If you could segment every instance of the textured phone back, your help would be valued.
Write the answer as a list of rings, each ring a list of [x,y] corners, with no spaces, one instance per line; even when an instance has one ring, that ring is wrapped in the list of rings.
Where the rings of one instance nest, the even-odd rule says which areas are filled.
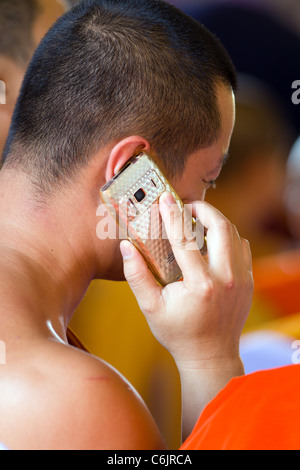
[[[161,195],[166,191],[172,193],[180,208],[184,206],[176,193],[157,166],[149,156],[143,153],[132,160],[132,163],[100,190],[101,198],[108,208],[116,217],[125,237],[133,243],[143,255],[149,267],[160,284],[166,285],[182,278],[182,273],[176,261],[170,244],[166,236],[159,210],[158,202]],[[141,188],[146,195],[139,203],[134,196]]]

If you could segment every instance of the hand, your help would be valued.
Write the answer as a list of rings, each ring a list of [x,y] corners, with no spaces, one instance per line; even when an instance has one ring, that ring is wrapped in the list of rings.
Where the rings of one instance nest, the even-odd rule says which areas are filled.
[[[217,361],[232,361],[239,357],[239,343],[241,334],[251,306],[253,292],[252,261],[249,243],[240,237],[236,229],[222,214],[207,203],[197,202],[193,204],[193,215],[207,228],[207,240],[208,256],[204,259],[199,250],[194,239],[185,237],[182,233],[182,213],[170,193],[165,193],[160,199],[160,209],[175,256],[183,274],[183,282],[178,282],[162,288],[157,283],[141,255],[132,244],[127,241],[121,242],[121,250],[123,255],[125,276],[155,337],[173,356],[179,368],[184,364],[194,367],[204,367]]]

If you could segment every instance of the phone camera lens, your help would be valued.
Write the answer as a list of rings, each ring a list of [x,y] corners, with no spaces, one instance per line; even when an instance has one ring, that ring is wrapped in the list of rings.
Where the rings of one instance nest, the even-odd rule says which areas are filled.
[[[141,202],[145,199],[146,195],[146,194],[143,189],[139,189],[134,195],[135,199],[140,203]]]

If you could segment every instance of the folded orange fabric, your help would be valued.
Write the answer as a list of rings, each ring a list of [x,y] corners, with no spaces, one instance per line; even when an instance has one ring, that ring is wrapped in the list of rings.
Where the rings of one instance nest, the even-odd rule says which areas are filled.
[[[232,380],[228,385],[204,410],[191,435],[180,450],[300,450],[300,444],[299,420],[300,416],[300,366],[296,365],[273,370],[260,372]]]

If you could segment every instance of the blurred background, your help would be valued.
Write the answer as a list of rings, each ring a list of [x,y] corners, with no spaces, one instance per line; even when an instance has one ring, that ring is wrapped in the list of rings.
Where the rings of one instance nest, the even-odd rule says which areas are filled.
[[[239,75],[239,90],[237,96],[237,118],[228,161],[215,189],[208,192],[207,200],[227,216],[237,227],[241,235],[249,240],[252,248],[255,285],[254,301],[241,343],[241,351],[247,373],[259,370],[291,364],[293,355],[292,344],[295,339],[300,339],[300,106],[292,103],[292,83],[300,78],[300,0],[237,0],[233,1],[211,0],[169,0],[175,5],[194,17],[219,37],[231,55]],[[72,320],[70,327],[92,353],[112,364],[133,384],[145,400],[156,419],[171,449],[180,445],[180,383],[173,360],[152,336],[133,296],[126,283],[97,281],[92,284]],[[30,57],[29,52],[23,61],[0,47],[0,79],[6,83],[8,94],[7,104],[0,106],[0,152],[7,134],[10,118],[22,78]],[[37,0],[42,8],[38,12],[33,11],[27,22],[14,22],[19,31],[28,28],[36,33],[31,44],[31,54],[43,35],[58,16],[78,1]],[[16,17],[24,15],[23,7],[27,0],[0,0],[0,46],[7,19],[5,15],[5,2],[16,3]],[[10,27],[12,40],[19,41],[14,29]]]

